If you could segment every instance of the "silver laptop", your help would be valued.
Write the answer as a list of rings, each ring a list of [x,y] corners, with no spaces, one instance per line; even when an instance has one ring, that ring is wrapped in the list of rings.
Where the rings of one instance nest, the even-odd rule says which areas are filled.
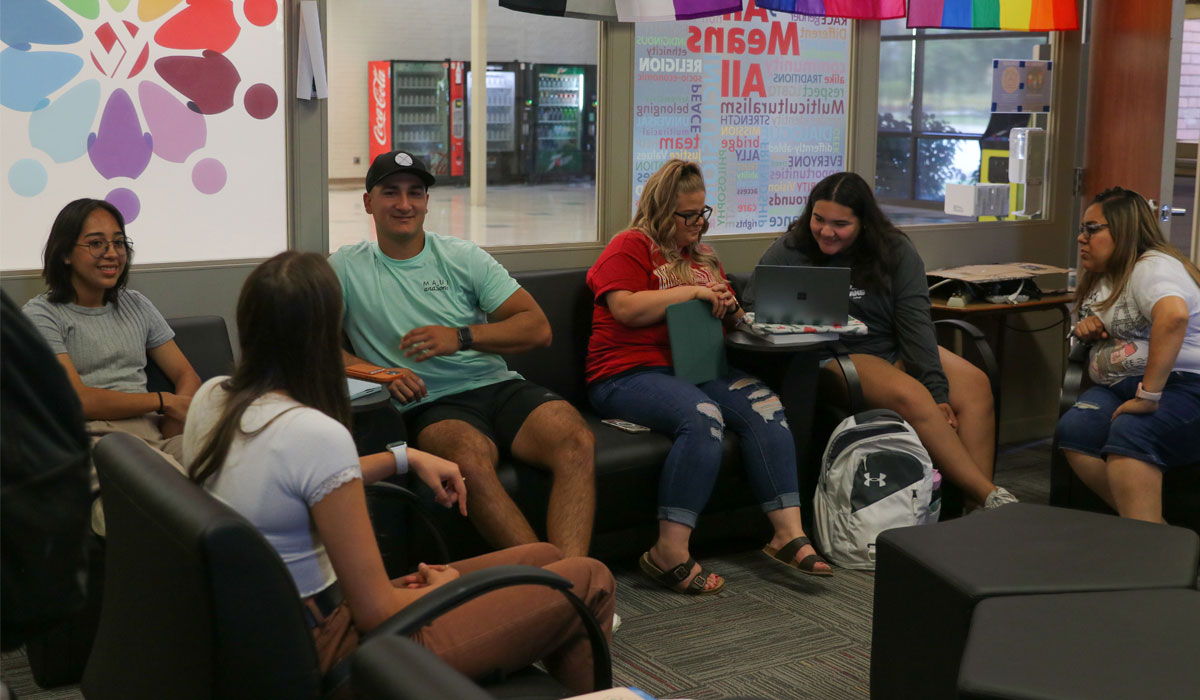
[[[755,270],[755,322],[761,323],[824,325],[843,325],[847,322],[850,281],[850,269],[842,267],[818,267],[758,265]]]

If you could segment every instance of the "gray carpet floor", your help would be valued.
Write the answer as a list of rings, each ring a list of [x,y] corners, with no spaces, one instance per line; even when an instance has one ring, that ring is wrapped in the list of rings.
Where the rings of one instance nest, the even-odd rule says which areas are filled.
[[[615,685],[635,685],[654,697],[703,699],[748,696],[782,700],[860,698],[868,697],[870,638],[874,576],[870,573],[840,570],[831,578],[808,577],[769,560],[756,549],[759,544],[747,542],[709,552],[696,552],[701,563],[727,578],[725,590],[714,596],[691,597],[671,593],[647,581],[632,562],[611,563],[618,582],[617,611],[624,623],[614,637],[612,648]],[[1049,441],[1005,447],[998,456],[996,481],[1025,502],[1048,503],[1049,488]],[[76,686],[43,691],[33,682],[23,650],[0,655],[0,676],[21,700],[60,700],[82,698]]]

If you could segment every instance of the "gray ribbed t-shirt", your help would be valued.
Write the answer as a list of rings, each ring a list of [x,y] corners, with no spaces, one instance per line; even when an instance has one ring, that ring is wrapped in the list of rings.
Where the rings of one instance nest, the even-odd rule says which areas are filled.
[[[127,289],[120,293],[118,304],[107,303],[99,308],[82,307],[71,303],[54,304],[44,294],[31,298],[22,309],[56,354],[67,353],[85,386],[129,393],[146,392],[146,350],[155,348],[171,340],[174,334],[163,317],[148,299],[139,292]]]

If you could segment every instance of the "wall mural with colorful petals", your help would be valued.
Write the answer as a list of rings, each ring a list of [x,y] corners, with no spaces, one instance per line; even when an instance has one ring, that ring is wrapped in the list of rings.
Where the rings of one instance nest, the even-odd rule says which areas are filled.
[[[54,217],[64,204],[81,196],[107,199],[123,213],[136,250],[135,264],[267,257],[287,247],[285,121],[280,102],[284,94],[284,36],[280,0],[0,0],[0,207],[0,268],[7,270],[40,269],[42,249]]]

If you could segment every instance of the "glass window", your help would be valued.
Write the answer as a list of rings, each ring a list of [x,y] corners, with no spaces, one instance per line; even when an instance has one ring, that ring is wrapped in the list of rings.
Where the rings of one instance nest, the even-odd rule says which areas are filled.
[[[991,114],[992,58],[1030,58],[1035,47],[1048,41],[1047,34],[906,29],[902,18],[881,23],[876,188],[885,209],[898,223],[944,223],[971,220],[942,213],[947,183],[1007,182],[1008,129],[1019,126],[1045,126],[1031,121],[1030,115]]]
[[[489,0],[487,9],[486,126],[486,207],[471,205],[471,102],[479,92],[471,63],[470,15],[463,4],[429,0],[410,0],[401,6],[387,0],[328,3],[329,63],[332,76],[329,104],[330,249],[375,237],[373,221],[363,210],[363,178],[374,155],[404,149],[426,162],[438,181],[431,190],[424,230],[465,238],[487,246],[575,243],[597,240],[596,173],[598,22],[536,15],[500,8],[497,0]]]

